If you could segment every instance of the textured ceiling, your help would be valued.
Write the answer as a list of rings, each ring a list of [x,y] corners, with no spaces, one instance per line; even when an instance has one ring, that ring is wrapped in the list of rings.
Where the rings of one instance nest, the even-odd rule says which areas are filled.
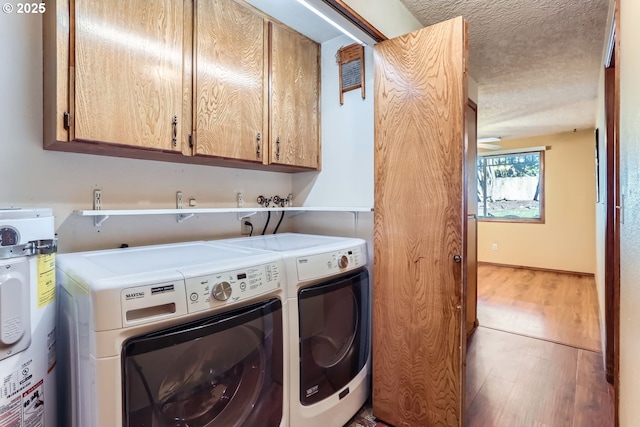
[[[462,15],[469,23],[469,73],[478,82],[478,137],[496,136],[506,138],[541,135],[572,130],[592,128],[595,122],[597,88],[604,46],[609,0],[400,0],[415,17],[425,26]]]

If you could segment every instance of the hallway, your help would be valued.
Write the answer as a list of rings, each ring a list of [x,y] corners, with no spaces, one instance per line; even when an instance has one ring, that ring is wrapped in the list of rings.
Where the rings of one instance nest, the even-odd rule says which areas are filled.
[[[481,264],[478,268],[478,319],[480,325],[468,340],[467,351],[465,409],[466,407],[466,427],[609,427],[613,425],[613,409],[612,388],[606,381],[600,344],[597,301],[594,278],[590,276]],[[348,427],[386,427],[387,425],[373,419],[369,402],[351,422]]]
[[[613,425],[612,391],[605,378],[600,343],[596,291],[593,277],[480,264],[478,268],[478,315],[480,326],[468,342],[467,363],[466,421],[468,427],[475,426],[531,426],[604,427]]]
[[[515,426],[582,427],[613,426],[613,415],[610,396],[600,353],[487,328],[480,326],[469,342],[467,361],[466,426],[483,426],[508,427]]]
[[[486,264],[479,264],[478,269],[478,319],[481,326],[590,350],[601,352],[598,304],[594,277],[590,275],[583,275]]]

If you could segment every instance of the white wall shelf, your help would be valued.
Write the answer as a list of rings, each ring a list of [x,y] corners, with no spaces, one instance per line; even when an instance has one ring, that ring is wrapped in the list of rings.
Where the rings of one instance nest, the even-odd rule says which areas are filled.
[[[361,212],[373,212],[373,207],[277,207],[259,208],[194,208],[172,209],[135,209],[101,210],[77,210],[73,212],[76,215],[86,217],[94,217],[95,225],[99,226],[106,221],[109,217],[119,216],[160,215],[177,215],[177,222],[182,222],[192,217],[197,214],[208,214],[237,213],[239,219],[251,216],[261,212],[287,212],[289,217],[301,214],[307,212],[349,212],[355,215]]]

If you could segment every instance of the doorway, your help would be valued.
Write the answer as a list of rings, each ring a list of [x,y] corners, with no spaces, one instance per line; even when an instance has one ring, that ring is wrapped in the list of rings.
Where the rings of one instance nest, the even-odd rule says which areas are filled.
[[[620,241],[621,205],[619,159],[619,68],[618,64],[619,40],[619,10],[617,5],[608,49],[605,62],[605,146],[606,164],[605,183],[606,193],[605,206],[606,218],[605,241],[605,280],[604,284],[605,322],[605,360],[607,379],[614,387],[615,411],[615,425],[618,425],[619,368],[620,280]]]

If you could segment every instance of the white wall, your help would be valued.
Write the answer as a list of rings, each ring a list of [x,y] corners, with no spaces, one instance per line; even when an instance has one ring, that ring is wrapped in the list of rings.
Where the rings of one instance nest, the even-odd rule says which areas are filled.
[[[598,147],[600,155],[599,170],[600,183],[599,192],[599,200],[595,205],[595,281],[598,298],[600,331],[603,359],[605,358],[606,333],[605,316],[605,278],[606,210],[606,169],[606,126],[604,114],[604,73],[602,72],[599,81],[599,99],[602,101],[598,108],[596,126],[599,130],[599,140]]]
[[[201,215],[178,225],[174,216],[155,216],[111,218],[100,228],[93,227],[93,219],[74,216],[72,210],[92,209],[93,189],[102,189],[103,209],[134,208],[175,208],[175,191],[183,191],[185,201],[192,197],[196,198],[199,207],[235,206],[237,192],[244,192],[246,205],[254,203],[258,194],[287,196],[291,191],[291,174],[211,167],[46,151],[42,150],[42,40],[41,17],[37,15],[22,15],[1,13],[0,18],[0,44],[4,58],[0,73],[0,115],[2,122],[0,141],[0,206],[41,207],[53,207],[61,252],[107,248],[126,243],[134,245],[239,235],[239,222],[234,215]],[[260,231],[264,220],[259,214],[253,219]],[[286,219],[281,229],[286,230],[291,223]]]
[[[501,144],[502,148],[515,150],[524,148],[544,146],[548,147],[544,155],[544,216],[545,220],[544,224],[531,223],[478,221],[478,260],[493,263],[586,273],[593,273],[595,269],[595,219],[594,140],[592,129],[575,132],[565,132],[556,134],[514,139],[502,139]],[[493,250],[493,244],[497,244],[497,250]]]
[[[336,52],[342,47],[353,43],[348,37],[341,36],[322,44],[322,93],[321,97],[322,137],[322,172],[298,173],[291,178],[295,205],[312,206],[373,207],[373,70],[372,47],[365,47],[365,99],[362,98],[360,89],[344,93],[344,104],[340,106],[339,89],[339,70],[336,60]],[[358,237],[368,240],[371,263],[373,243],[373,213],[364,213],[338,212],[334,213],[308,213],[294,217],[292,221],[294,228],[310,233]]]
[[[640,167],[640,129],[637,125],[640,121],[640,82],[638,78],[640,71],[640,55],[638,55],[637,42],[640,38],[640,27],[637,22],[640,18],[640,3],[636,0],[618,0],[620,9],[620,135],[620,178],[622,201],[620,277],[620,402],[619,407],[620,427],[640,426],[640,407],[637,402],[640,391],[640,341],[637,336],[640,323],[640,286],[638,281],[640,277]]]
[[[399,0],[345,0],[345,3],[376,28],[388,38],[396,37],[414,31],[423,27],[423,26],[404,6]]]
[[[350,206],[369,207],[373,206],[373,72],[372,48],[365,46],[365,99],[362,99],[360,89],[349,91],[344,94],[344,104],[340,106],[339,89],[339,70],[336,60],[336,53],[342,47],[353,43],[348,37],[342,36],[322,44],[322,89],[321,98],[322,172],[297,173],[292,179],[292,184],[295,204],[305,206]]]

